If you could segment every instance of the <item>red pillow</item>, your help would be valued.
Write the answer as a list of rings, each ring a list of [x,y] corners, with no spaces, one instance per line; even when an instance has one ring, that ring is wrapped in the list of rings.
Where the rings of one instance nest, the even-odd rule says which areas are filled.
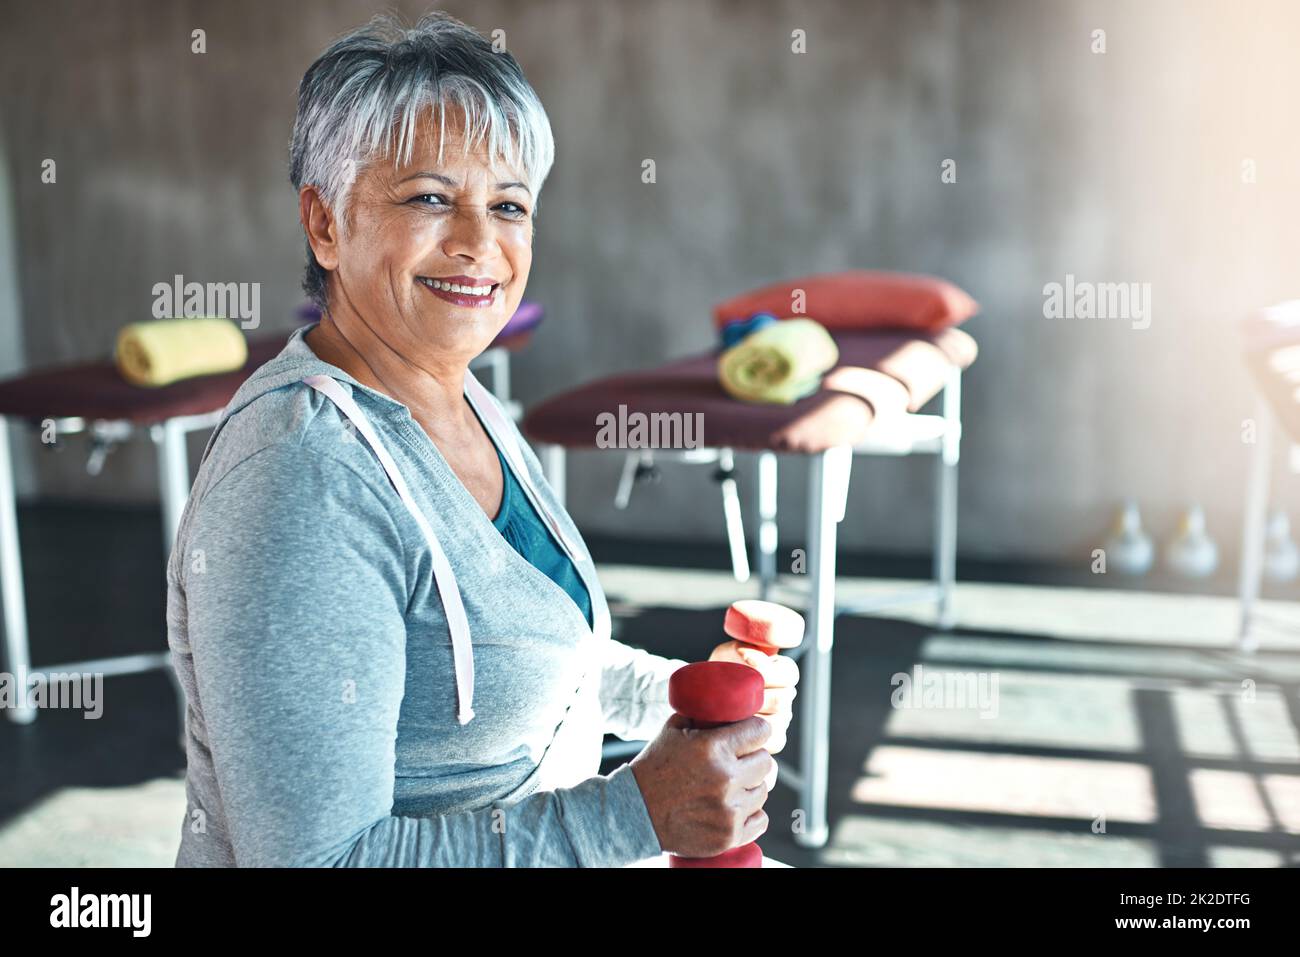
[[[895,272],[855,270],[817,275],[777,283],[735,296],[716,305],[713,310],[715,325],[720,327],[731,321],[745,319],[758,312],[769,312],[782,319],[795,315],[793,291],[800,288],[804,293],[800,315],[812,318],[831,330],[869,329],[884,328],[935,331],[957,325],[978,312],[979,306],[966,292],[949,282],[933,276]]]

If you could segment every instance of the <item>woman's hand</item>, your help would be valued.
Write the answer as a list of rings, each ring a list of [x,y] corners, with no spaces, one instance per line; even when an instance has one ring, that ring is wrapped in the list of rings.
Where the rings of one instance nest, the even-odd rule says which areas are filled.
[[[772,732],[767,720],[755,716],[733,724],[711,729],[694,729],[688,719],[675,713],[665,724],[659,735],[630,763],[662,849],[685,857],[711,857],[759,838],[768,828],[768,817],[762,809],[769,790],[764,781],[775,771],[775,761],[764,747]]]
[[[752,666],[763,675],[765,682],[764,703],[758,714],[772,724],[772,736],[766,747],[771,754],[779,754],[785,746],[788,728],[792,718],[792,707],[799,678],[799,670],[795,660],[779,655],[771,656],[751,646],[733,640],[717,645],[708,660],[738,662]],[[769,788],[775,784],[775,769],[773,771]]]

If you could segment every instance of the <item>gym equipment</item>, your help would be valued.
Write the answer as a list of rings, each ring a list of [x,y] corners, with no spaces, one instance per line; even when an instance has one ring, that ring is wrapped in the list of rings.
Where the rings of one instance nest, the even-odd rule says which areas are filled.
[[[764,684],[761,674],[750,666],[733,662],[709,661],[688,665],[673,673],[669,682],[669,701],[676,712],[690,718],[696,728],[709,728],[744,720],[761,710],[764,697]],[[758,600],[740,600],[729,606],[724,619],[724,633],[737,641],[772,655],[798,646],[803,638],[804,620],[797,612],[780,604]],[[762,866],[763,857],[757,843],[751,842],[710,858],[670,857],[669,866],[675,868],[749,868]]]

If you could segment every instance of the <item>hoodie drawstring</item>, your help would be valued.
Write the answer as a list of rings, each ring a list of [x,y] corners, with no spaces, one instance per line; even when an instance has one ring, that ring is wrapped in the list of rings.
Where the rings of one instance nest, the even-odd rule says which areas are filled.
[[[334,402],[366,440],[379,460],[400,498],[418,525],[431,552],[434,577],[448,623],[452,641],[458,700],[458,721],[463,726],[473,719],[474,664],[468,620],[454,573],[429,523],[414,501],[394,461],[364,414],[348,392],[333,378],[323,375],[306,376],[302,381]]]

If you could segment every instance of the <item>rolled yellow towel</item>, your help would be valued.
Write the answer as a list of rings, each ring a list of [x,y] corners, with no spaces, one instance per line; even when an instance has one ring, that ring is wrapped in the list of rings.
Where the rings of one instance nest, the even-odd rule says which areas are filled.
[[[815,391],[823,374],[835,366],[839,357],[837,345],[825,328],[811,318],[792,318],[773,323],[749,335],[720,356],[718,367],[720,383],[729,394],[741,400],[760,403],[789,404]]]
[[[116,344],[115,359],[118,369],[127,381],[137,386],[160,387],[184,379],[236,370],[245,364],[249,352],[241,329],[228,318],[183,318],[140,322],[125,326],[119,333]]]

